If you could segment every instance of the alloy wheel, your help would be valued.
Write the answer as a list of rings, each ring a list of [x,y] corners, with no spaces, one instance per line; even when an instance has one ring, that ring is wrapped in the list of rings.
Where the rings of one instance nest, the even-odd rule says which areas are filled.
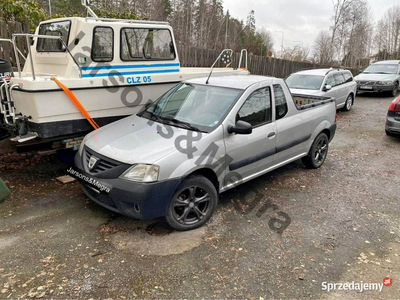
[[[211,199],[209,193],[202,188],[198,186],[190,186],[180,192],[180,194],[173,200],[173,216],[177,222],[183,225],[192,225],[197,223],[201,221],[209,213],[210,209],[210,203]]]
[[[346,102],[346,109],[349,110],[351,109],[352,105],[352,97],[349,95]]]
[[[314,153],[315,161],[315,162],[319,165],[323,163],[327,154],[328,145],[325,139],[321,139],[318,143],[315,149],[315,155]]]

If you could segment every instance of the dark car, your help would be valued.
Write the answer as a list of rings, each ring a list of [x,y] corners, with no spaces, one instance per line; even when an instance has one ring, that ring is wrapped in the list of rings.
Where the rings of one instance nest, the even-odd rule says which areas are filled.
[[[386,121],[386,127],[385,125],[386,134],[390,136],[400,136],[400,96],[393,100],[389,107],[387,116]]]
[[[358,85],[357,88],[357,93],[362,92],[388,93],[394,97],[397,93],[399,88],[400,78],[400,60],[388,60],[386,61],[380,61],[373,64],[369,66],[363,71],[358,75],[354,77]]]

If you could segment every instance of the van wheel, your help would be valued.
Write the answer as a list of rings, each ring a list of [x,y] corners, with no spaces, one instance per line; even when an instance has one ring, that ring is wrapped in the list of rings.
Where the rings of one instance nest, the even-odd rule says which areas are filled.
[[[352,107],[353,103],[353,98],[352,94],[349,94],[346,100],[345,105],[343,109],[345,111],[350,111]]]
[[[213,184],[206,178],[200,175],[191,176],[184,180],[179,186],[170,203],[166,216],[166,220],[169,226],[177,230],[183,231],[190,230],[200,227],[210,219],[216,208],[218,200],[218,194]]]
[[[327,156],[329,145],[329,141],[327,135],[324,133],[320,133],[316,138],[313,143],[307,156],[302,158],[302,161],[304,165],[308,168],[312,169],[316,169],[322,166]]]

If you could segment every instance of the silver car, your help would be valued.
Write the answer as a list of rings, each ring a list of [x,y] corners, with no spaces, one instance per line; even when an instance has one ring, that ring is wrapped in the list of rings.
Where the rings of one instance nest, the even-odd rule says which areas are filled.
[[[351,72],[343,69],[331,69],[317,69],[300,71],[292,74],[286,78],[286,82],[293,94],[300,94],[318,96],[334,97],[336,99],[337,109],[344,109],[345,111],[349,111],[354,103],[357,87],[356,83]]]
[[[300,158],[308,168],[319,168],[327,156],[329,143],[335,135],[336,125],[336,112],[333,98],[296,95],[296,99],[292,98],[290,92],[282,79],[248,75],[211,78],[206,85],[207,78],[194,79],[180,83],[153,103],[148,103],[139,113],[103,127],[88,134],[75,158],[75,166],[68,169],[68,174],[80,180],[83,191],[95,202],[111,210],[139,219],[145,219],[165,216],[168,224],[177,230],[189,230],[200,226],[209,220],[215,209],[218,201],[218,194]]]
[[[394,97],[397,93],[399,88],[400,78],[400,60],[388,60],[386,61],[380,61],[373,64],[369,66],[361,73],[354,78],[358,84],[357,92],[370,92],[387,93]]]

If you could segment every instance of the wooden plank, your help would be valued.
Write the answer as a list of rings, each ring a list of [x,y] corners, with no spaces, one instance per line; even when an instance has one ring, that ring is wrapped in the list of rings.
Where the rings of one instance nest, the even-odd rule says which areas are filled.
[[[64,184],[69,183],[76,181],[76,179],[68,175],[62,175],[64,176],[60,176],[56,178],[56,179]]]
[[[11,62],[10,57],[10,50],[12,47],[10,43],[6,42],[3,42],[1,43],[2,49],[1,57],[5,59],[7,61]],[[0,20],[0,36],[7,39],[9,38],[8,34],[7,25],[5,21]]]

